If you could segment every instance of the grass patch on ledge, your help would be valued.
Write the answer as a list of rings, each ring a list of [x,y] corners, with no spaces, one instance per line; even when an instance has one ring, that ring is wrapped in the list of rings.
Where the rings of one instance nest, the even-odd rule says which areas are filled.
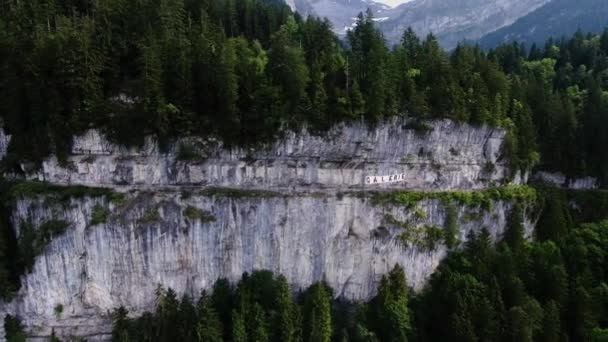
[[[283,197],[288,196],[279,192],[263,190],[248,189],[226,188],[216,187],[212,187],[200,191],[198,194],[204,196],[212,196],[232,198],[264,198]]]
[[[147,210],[143,213],[143,215],[138,219],[137,220],[137,224],[146,225],[152,224],[157,222],[161,220],[161,217],[159,213],[157,208],[151,208]]]
[[[183,210],[183,215],[189,219],[192,220],[199,220],[203,223],[213,222],[217,220],[216,219],[214,215],[210,212],[203,210],[197,208],[192,206],[188,206],[187,208]]]
[[[438,192],[416,191],[375,192],[372,196],[373,203],[377,205],[388,204],[402,205],[411,208],[421,201],[426,200],[440,200],[449,203],[456,203],[468,207],[474,207],[491,208],[493,202],[500,201],[518,201],[524,203],[535,203],[537,199],[537,192],[535,188],[523,185],[525,186],[509,186],[471,191],[442,191]]]
[[[444,232],[440,227],[428,225],[418,227],[414,227],[407,229],[397,237],[405,247],[415,247],[429,251],[435,250],[444,240]]]
[[[51,195],[61,201],[67,201],[72,198],[95,197],[101,197],[106,196],[110,202],[119,202],[124,200],[124,195],[109,188],[97,187],[90,187],[79,185],[71,185],[67,186],[57,185],[41,182],[19,182],[10,186],[9,195],[11,199],[34,197],[40,195]]]

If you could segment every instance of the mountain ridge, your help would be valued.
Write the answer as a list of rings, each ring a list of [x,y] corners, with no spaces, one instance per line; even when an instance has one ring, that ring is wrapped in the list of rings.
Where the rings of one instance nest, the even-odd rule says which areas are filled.
[[[481,47],[491,48],[503,43],[515,41],[531,44],[543,42],[549,38],[559,38],[570,35],[579,30],[585,33],[598,33],[608,25],[608,2],[601,0],[582,0],[575,3],[568,0],[553,0],[522,17],[510,25],[499,29],[486,35],[479,40]]]
[[[303,15],[315,15],[321,17],[327,17],[334,26],[334,32],[343,36],[354,23],[358,13],[364,12],[369,8],[374,15],[389,44],[397,43],[406,29],[411,26],[418,35],[424,36],[431,32],[437,36],[444,47],[449,49],[455,47],[457,43],[463,40],[476,40],[488,33],[510,24],[551,0],[525,0],[521,1],[507,0],[495,0],[490,2],[478,0],[460,0],[447,2],[434,0],[416,0],[404,3],[393,8],[384,4],[370,0],[315,0],[311,1],[301,0],[286,0],[290,7]]]

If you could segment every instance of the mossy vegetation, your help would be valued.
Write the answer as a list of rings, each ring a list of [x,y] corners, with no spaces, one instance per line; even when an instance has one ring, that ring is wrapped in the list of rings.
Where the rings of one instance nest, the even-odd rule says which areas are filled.
[[[106,195],[107,200],[111,203],[115,205],[122,205],[126,200],[126,195],[122,193],[116,192],[111,192]]]
[[[479,220],[483,217],[483,212],[478,210],[475,208],[468,208],[468,209],[463,215],[462,220],[464,223],[468,223]]]
[[[234,188],[211,187],[203,190],[199,192],[200,195],[207,196],[219,197],[236,198],[262,198],[283,197],[288,195],[277,192],[261,190],[246,190]]]
[[[48,244],[57,236],[63,234],[70,224],[63,220],[52,219],[43,223],[37,228],[30,223],[23,222],[20,227],[20,233],[18,241],[19,258],[21,263],[25,269],[30,270],[33,265],[37,256],[43,253]]]
[[[87,197],[95,198],[104,197],[111,203],[118,205],[123,204],[126,198],[124,194],[113,190],[113,189],[101,187],[90,187],[78,185],[66,186],[53,185],[45,182],[18,182],[14,183],[5,183],[4,187],[4,196],[3,200],[11,202],[17,199],[26,198],[31,198],[44,195],[47,201],[54,201],[60,203],[67,203],[72,199],[77,199]]]
[[[181,161],[200,162],[204,161],[205,157],[201,154],[193,144],[187,143],[181,143],[178,148],[177,155],[177,159]]]
[[[99,224],[105,223],[107,221],[109,214],[110,214],[108,209],[98,204],[93,207],[91,215],[90,224],[92,226]]]
[[[390,214],[386,214],[383,219],[383,224],[397,228],[403,231],[398,235],[398,239],[407,247],[415,247],[430,250],[436,249],[440,243],[445,242],[448,246],[448,235],[445,228],[429,225],[418,226],[412,221],[402,222]],[[453,244],[452,239],[449,244]]]
[[[189,206],[184,209],[183,214],[186,217],[191,220],[199,220],[203,223],[213,222],[217,220],[215,217],[212,213],[192,206]]]
[[[373,203],[377,205],[384,205],[388,204],[401,205],[412,209],[418,203],[425,200],[440,200],[446,203],[452,203],[472,208],[482,208],[488,210],[492,208],[493,202],[500,201],[516,201],[526,203],[535,203],[537,198],[536,188],[528,186],[505,186],[507,187],[494,188],[476,191],[449,191],[435,192],[413,191],[379,192],[372,194]]]
[[[417,220],[425,220],[427,217],[428,216],[426,211],[419,207],[415,207],[413,213],[413,217]]]
[[[142,216],[137,221],[138,224],[151,224],[156,222],[160,220],[161,218],[157,208],[151,208],[147,210],[146,210]]]
[[[77,185],[75,186],[63,186],[53,185],[42,182],[18,182],[11,186],[10,191],[10,195],[13,199],[33,197],[40,195],[47,195],[52,196],[61,201],[67,201],[72,198],[95,197],[110,196],[114,199],[117,195],[112,189],[99,187],[89,187]]]
[[[54,308],[54,314],[56,318],[60,318],[64,310],[64,306],[61,304],[56,304]]]
[[[412,227],[412,223],[408,222],[404,222],[397,220],[394,216],[389,214],[385,214],[383,218],[383,224],[392,226],[403,229],[409,229]]]
[[[428,250],[430,251],[436,249],[443,240],[444,236],[443,229],[439,227],[431,225],[424,225],[419,227],[411,227],[407,229],[402,233],[398,235],[400,240],[404,245],[411,247],[416,247]]]

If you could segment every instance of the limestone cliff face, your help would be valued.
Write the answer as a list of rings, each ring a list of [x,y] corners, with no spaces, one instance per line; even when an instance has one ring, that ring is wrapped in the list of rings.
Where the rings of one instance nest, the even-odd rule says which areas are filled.
[[[5,156],[7,152],[9,141],[10,143],[10,136],[6,134],[5,133],[3,129],[1,127],[1,120],[0,123],[0,160],[2,160]]]
[[[24,223],[36,230],[51,220],[67,222],[65,233],[55,237],[37,258],[31,272],[22,277],[22,286],[14,300],[0,305],[0,313],[19,314],[32,338],[49,336],[53,328],[60,337],[84,336],[91,340],[106,340],[110,331],[109,311],[122,304],[135,314],[152,309],[154,291],[159,284],[195,296],[221,276],[236,281],[244,272],[265,269],[284,274],[295,289],[306,287],[316,281],[324,280],[335,289],[336,295],[351,299],[367,299],[373,296],[381,276],[398,263],[404,267],[410,285],[419,290],[446,254],[446,246],[440,241],[431,246],[411,238],[429,228],[444,229],[447,207],[443,201],[430,199],[421,201],[413,208],[391,203],[378,204],[370,192],[386,193],[396,189],[473,191],[508,183],[506,166],[499,160],[504,131],[487,127],[477,128],[445,121],[433,122],[430,131],[419,134],[400,121],[393,121],[369,130],[363,126],[339,126],[321,138],[305,132],[290,133],[274,145],[255,150],[236,149],[226,150],[214,140],[185,138],[160,151],[150,139],[142,149],[127,149],[114,146],[93,130],[76,139],[67,165],[61,166],[54,157],[47,159],[40,170],[25,170],[27,180],[40,180],[61,185],[105,186],[124,194],[124,201],[115,202],[105,197],[85,197],[59,200],[51,194],[22,197],[15,202],[12,220],[18,235]],[[498,201],[486,209],[457,206],[460,241],[464,241],[470,232],[486,228],[495,239],[503,233],[511,203]],[[366,175],[388,175],[403,172],[405,182],[382,185],[363,185]],[[104,213],[104,220],[92,223],[93,211]],[[61,315],[54,311],[58,305],[64,306]]]
[[[398,263],[405,268],[409,285],[420,288],[446,254],[446,248],[440,241],[432,247],[400,238],[403,233],[431,226],[444,229],[447,208],[438,200],[427,200],[410,209],[397,205],[375,205],[373,199],[356,194],[327,195],[316,193],[240,193],[236,195],[222,192],[184,195],[178,192],[155,193],[139,192],[128,195],[123,204],[113,204],[102,198],[85,198],[64,203],[55,203],[45,196],[19,200],[14,211],[15,222],[29,222],[35,228],[51,220],[63,220],[69,224],[66,233],[54,239],[35,263],[31,273],[23,277],[21,291],[5,310],[20,316],[32,336],[48,336],[53,328],[60,336],[88,336],[103,339],[110,330],[108,311],[123,305],[136,314],[153,308],[154,292],[158,284],[195,296],[221,276],[235,281],[246,271],[265,269],[284,274],[295,289],[304,288],[316,281],[324,280],[336,290],[336,295],[351,299],[368,299],[373,295],[381,276]],[[495,238],[504,231],[510,203],[498,202],[489,210],[460,207],[458,213],[460,227],[459,240],[465,240],[469,232],[487,228]],[[104,208],[109,214],[107,221],[91,226],[92,208]],[[63,313],[57,316],[53,309],[58,305],[63,305]]]
[[[433,122],[429,131],[422,133],[409,129],[404,121],[395,120],[372,129],[362,125],[340,126],[321,137],[312,135],[307,132],[289,133],[277,143],[258,150],[236,149],[224,150],[219,142],[208,139],[183,139],[162,152],[150,139],[142,149],[124,149],[111,144],[96,131],[90,131],[83,136],[75,138],[72,153],[66,166],[61,166],[55,158],[50,158],[43,163],[42,170],[28,173],[28,178],[59,184],[78,184],[96,186],[219,186],[255,188],[354,188],[363,186],[365,175],[387,175],[404,172],[407,178],[404,182],[390,185],[390,188],[429,189],[478,189],[503,183],[507,173],[505,165],[498,161],[505,131],[486,127],[477,128],[445,120]]]
[[[534,175],[533,180],[548,184],[554,186],[564,188],[580,190],[583,189],[599,189],[599,182],[597,178],[593,177],[578,177],[576,178],[568,177],[562,173],[558,172],[552,172],[540,171]]]

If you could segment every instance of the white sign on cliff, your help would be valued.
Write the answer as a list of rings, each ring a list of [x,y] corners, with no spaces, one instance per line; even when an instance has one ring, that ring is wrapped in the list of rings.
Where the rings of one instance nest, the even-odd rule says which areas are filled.
[[[366,176],[365,179],[365,184],[368,185],[381,184],[390,183],[394,183],[404,181],[406,180],[406,175],[405,173],[402,173],[398,174],[382,176]]]

